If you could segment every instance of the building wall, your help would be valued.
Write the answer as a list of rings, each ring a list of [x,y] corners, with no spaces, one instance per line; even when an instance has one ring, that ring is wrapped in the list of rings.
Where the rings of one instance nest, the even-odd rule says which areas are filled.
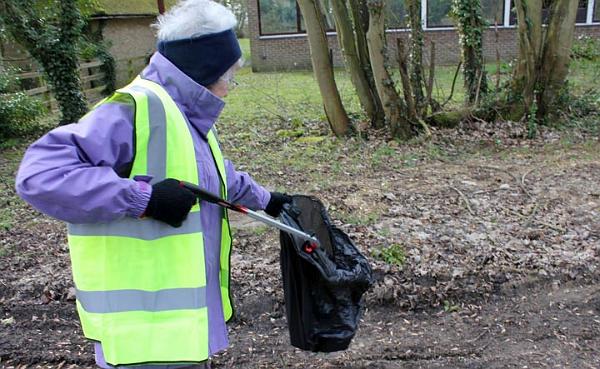
[[[306,35],[260,36],[257,1],[249,0],[248,14],[250,43],[252,55],[252,67],[254,71],[265,71],[299,69],[310,69],[311,65],[308,41]],[[432,41],[436,43],[436,54],[435,61],[437,65],[456,65],[460,59],[460,48],[456,31],[452,29],[425,30],[425,44],[424,57],[428,60],[430,53],[430,45]],[[497,50],[502,60],[510,60],[516,57],[518,52],[517,33],[515,28],[498,28],[497,34],[494,28],[485,30],[483,43],[485,60],[492,62],[496,60]],[[334,64],[339,67],[343,66],[343,59],[338,46],[337,36],[329,33],[328,40],[333,56]],[[396,50],[396,38],[401,37],[406,38],[409,34],[405,31],[388,31],[388,44],[392,59],[395,60]],[[576,36],[587,35],[600,38],[600,25],[576,26]]]
[[[110,45],[109,51],[116,60],[117,78],[117,86],[120,87],[125,85],[134,78],[145,67],[147,58],[156,50],[156,38],[154,33],[150,26],[156,19],[153,17],[139,17],[135,18],[114,18],[102,20],[96,20],[95,28],[99,22],[105,22],[103,33],[103,37]]]
[[[153,31],[149,26],[155,21],[155,17],[120,18],[114,18],[92,21],[92,28],[97,29],[102,21],[104,23],[103,36],[110,46],[109,51],[116,60],[117,87],[124,86],[136,76],[144,67],[148,58],[156,48],[156,39]],[[2,43],[0,47],[0,58],[4,63],[19,67],[22,71],[39,70],[37,64],[25,49],[14,43]]]

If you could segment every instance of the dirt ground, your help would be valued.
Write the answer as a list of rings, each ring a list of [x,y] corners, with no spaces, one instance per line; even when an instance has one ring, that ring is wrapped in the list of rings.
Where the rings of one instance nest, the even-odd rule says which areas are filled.
[[[365,313],[359,330],[348,351],[330,354],[305,353],[289,345],[280,277],[277,233],[236,218],[235,251],[232,257],[234,294],[238,313],[230,326],[230,348],[212,360],[215,368],[600,368],[600,143],[586,137],[567,143],[551,135],[536,143],[503,140],[501,149],[489,155],[451,156],[460,140],[444,141],[445,154],[407,166],[365,167],[363,177],[337,176],[316,194],[330,207],[332,214],[369,214],[353,222],[337,222],[372,260],[376,282],[365,298]],[[23,206],[10,226],[0,229],[0,368],[94,368],[92,346],[83,339],[76,316],[64,225]],[[378,251],[394,245],[402,245],[404,263],[397,264],[377,258]],[[0,163],[5,179],[14,173],[15,167],[4,154]],[[6,200],[6,206],[15,206],[15,199]]]

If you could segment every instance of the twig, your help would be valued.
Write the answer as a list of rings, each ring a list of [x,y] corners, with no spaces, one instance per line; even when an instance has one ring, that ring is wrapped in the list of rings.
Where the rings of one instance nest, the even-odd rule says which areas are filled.
[[[468,199],[464,194],[464,193],[459,190],[458,188],[454,187],[451,186],[450,188],[457,192],[460,196],[464,202],[469,212],[472,216],[475,216],[475,214],[473,210],[470,205],[470,203]]]
[[[417,107],[418,102],[413,97],[413,93],[408,72],[407,61],[407,57],[404,46],[403,40],[400,36],[397,40],[397,57],[403,92],[406,104],[406,107],[411,120],[415,120],[418,118]]]
[[[508,190],[508,188],[497,188],[495,189],[485,190],[481,190],[473,192],[473,195],[477,195],[481,194],[490,193],[501,191]]]
[[[532,168],[530,169],[522,175],[521,180],[522,185],[525,185],[525,180],[527,175],[532,172],[535,168]]]
[[[549,228],[562,233],[566,233],[566,229],[548,223],[540,220],[531,219],[533,220],[537,223],[541,225],[545,226]],[[518,212],[508,208],[502,207],[504,210],[509,212],[520,217],[521,218],[528,218],[528,216],[526,216]]]
[[[472,339],[467,341],[468,343],[472,343],[477,341],[486,334],[489,333],[489,330],[484,330],[483,332],[476,337]]]
[[[539,205],[540,204],[536,203],[533,210],[531,212],[527,218],[523,226],[525,228],[529,227],[529,226],[534,218],[535,215],[538,209]]]
[[[485,65],[484,65],[480,71],[479,76],[478,83],[477,87],[475,100],[474,102],[474,106],[476,107],[478,106],[480,94],[482,79],[483,78]]]
[[[501,63],[499,47],[498,48],[499,42],[498,22],[496,18],[494,27],[496,46],[496,62],[497,66],[496,77],[496,91],[499,90],[500,82],[500,77]]]
[[[431,41],[431,49],[429,69],[428,83],[426,87],[427,91],[427,104],[429,104],[431,108],[432,113],[435,111],[432,99],[433,86],[435,73],[435,42]],[[425,106],[425,112],[427,110]]]
[[[519,187],[527,196],[531,198],[533,197],[528,191],[518,178],[518,177],[509,171],[502,168],[500,168],[492,166],[481,166],[481,168],[488,169],[497,170],[495,171],[500,171],[509,175],[516,183]]]
[[[457,68],[452,82],[450,94],[446,101],[442,104],[442,108],[443,107],[452,99],[455,87],[456,81],[462,65],[462,61],[460,61],[457,66]]]

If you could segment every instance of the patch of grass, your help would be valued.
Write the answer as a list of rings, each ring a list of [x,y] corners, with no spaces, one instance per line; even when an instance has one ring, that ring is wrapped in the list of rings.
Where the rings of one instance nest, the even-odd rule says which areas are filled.
[[[374,257],[387,263],[387,264],[396,265],[401,267],[405,264],[406,260],[406,254],[403,245],[394,243],[386,247],[382,247],[374,250],[373,255]]]
[[[387,145],[382,145],[376,149],[372,156],[371,162],[373,166],[378,167],[382,165],[389,165],[389,163],[392,158],[396,153],[395,149]]]
[[[444,300],[444,310],[446,313],[450,313],[459,311],[460,310],[460,306],[448,300]]]
[[[250,41],[248,38],[240,38],[242,39],[238,39],[242,53],[242,56],[246,63],[251,60]]]
[[[343,222],[347,224],[360,225],[372,225],[376,223],[379,219],[380,215],[375,212],[353,212],[351,213],[342,213],[339,217]]]
[[[252,233],[257,236],[261,236],[268,232],[269,231],[269,227],[267,226],[257,226],[259,227],[255,227],[251,228]]]

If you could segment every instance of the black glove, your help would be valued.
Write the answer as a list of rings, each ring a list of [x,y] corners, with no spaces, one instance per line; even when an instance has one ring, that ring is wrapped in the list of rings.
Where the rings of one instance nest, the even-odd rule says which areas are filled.
[[[146,210],[145,215],[166,223],[174,227],[180,227],[187,216],[192,207],[197,202],[197,197],[189,190],[181,186],[179,181],[175,179],[169,178],[152,185],[152,193]]]
[[[265,212],[269,215],[273,217],[277,217],[280,213],[282,209],[284,204],[292,202],[293,198],[287,194],[276,192],[271,192],[271,197],[269,202],[266,207]]]

